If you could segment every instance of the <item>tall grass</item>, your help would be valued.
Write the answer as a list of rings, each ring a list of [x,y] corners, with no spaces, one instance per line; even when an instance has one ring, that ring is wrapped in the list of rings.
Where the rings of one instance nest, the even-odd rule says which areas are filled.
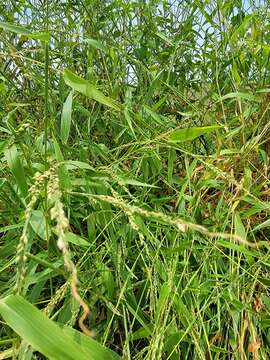
[[[268,359],[270,354],[269,243],[269,174],[270,11],[267,1],[206,1],[200,0],[178,1],[55,1],[51,0],[20,2],[6,0],[0,7],[0,145],[1,167],[0,190],[0,279],[1,301],[0,358],[39,359],[120,359]]]

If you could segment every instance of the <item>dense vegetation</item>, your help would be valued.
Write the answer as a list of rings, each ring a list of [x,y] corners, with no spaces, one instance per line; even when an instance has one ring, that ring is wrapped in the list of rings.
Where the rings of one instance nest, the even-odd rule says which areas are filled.
[[[269,197],[270,101],[270,11],[267,1],[231,0],[140,1],[110,0],[33,0],[25,1],[5,0],[0,3],[0,282],[1,299],[0,358],[39,359],[194,359],[269,359],[270,353]]]

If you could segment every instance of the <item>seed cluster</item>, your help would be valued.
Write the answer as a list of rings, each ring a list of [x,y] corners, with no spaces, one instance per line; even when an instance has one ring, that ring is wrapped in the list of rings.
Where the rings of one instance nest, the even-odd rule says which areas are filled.
[[[34,184],[30,187],[29,191],[30,201],[27,205],[25,211],[24,217],[25,221],[21,237],[18,245],[16,251],[17,275],[16,282],[13,291],[16,294],[20,294],[22,290],[26,273],[26,262],[27,260],[26,253],[28,245],[28,235],[27,237],[28,228],[31,218],[32,211],[38,199],[40,193],[45,181],[47,181],[50,176],[50,171],[47,171],[42,174],[38,172],[34,175]]]
[[[70,283],[72,296],[83,309],[83,313],[79,320],[79,325],[81,329],[85,334],[89,336],[94,336],[93,332],[88,329],[84,324],[85,319],[88,317],[90,311],[88,306],[83,300],[80,295],[78,291],[79,282],[77,274],[77,269],[71,258],[71,255],[65,233],[68,229],[69,225],[69,222],[65,214],[63,202],[62,204],[61,200],[62,194],[60,188],[59,179],[57,174],[55,171],[50,177],[48,184],[48,199],[52,205],[50,212],[51,220],[56,222],[55,231],[58,238],[57,245],[63,255],[65,267],[71,275]]]
[[[34,177],[34,183],[29,190],[30,200],[25,211],[25,221],[23,230],[17,249],[16,260],[18,268],[16,283],[14,289],[14,293],[19,294],[21,293],[26,275],[26,262],[27,260],[26,253],[28,245],[28,241],[27,232],[33,209],[45,184],[45,193],[47,196],[49,206],[51,207],[50,212],[50,218],[52,222],[55,222],[55,232],[58,238],[57,241],[57,245],[63,255],[64,260],[64,264],[67,270],[71,275],[70,281],[71,291],[73,297],[83,309],[83,314],[79,320],[79,326],[86,335],[93,336],[93,333],[84,325],[84,321],[88,316],[90,311],[88,306],[82,299],[78,291],[79,280],[78,279],[76,267],[71,258],[71,254],[68,245],[65,234],[69,227],[69,222],[65,214],[64,206],[61,200],[62,194],[60,188],[59,180],[57,172],[57,165],[53,165],[50,169],[42,174],[36,173]],[[65,288],[59,292],[55,298],[56,302],[65,294]],[[44,311],[49,315],[55,304],[54,302]]]

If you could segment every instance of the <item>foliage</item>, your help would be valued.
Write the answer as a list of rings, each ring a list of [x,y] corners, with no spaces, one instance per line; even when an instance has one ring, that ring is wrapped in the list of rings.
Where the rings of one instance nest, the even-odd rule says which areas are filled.
[[[137,1],[112,0],[54,1],[6,1],[0,4],[0,150],[1,164],[0,193],[0,278],[1,301],[0,358],[99,359],[215,359],[268,359],[270,354],[269,245],[269,180],[270,120],[269,116],[270,82],[270,14],[268,1],[237,0]]]

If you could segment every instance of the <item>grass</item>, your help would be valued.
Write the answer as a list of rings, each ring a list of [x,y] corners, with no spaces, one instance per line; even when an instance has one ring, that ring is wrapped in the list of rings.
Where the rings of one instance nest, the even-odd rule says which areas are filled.
[[[44,7],[38,0],[24,2],[8,1],[0,7],[0,167],[0,316],[0,358],[37,359],[185,359],[268,359],[270,354],[269,243],[269,127],[269,60],[269,8],[265,1],[144,1],[46,1]]]

